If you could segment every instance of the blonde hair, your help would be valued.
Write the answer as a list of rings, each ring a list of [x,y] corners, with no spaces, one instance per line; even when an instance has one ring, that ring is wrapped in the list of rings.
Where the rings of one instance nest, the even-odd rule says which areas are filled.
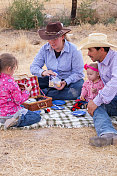
[[[93,67],[97,69],[98,69],[98,64],[96,63],[90,63],[89,66]],[[87,69],[90,69],[88,66]]]
[[[98,64],[96,63],[91,63],[88,65],[98,70]],[[99,72],[97,72],[97,77],[100,78]],[[89,67],[87,67],[87,70],[92,68]],[[93,70],[94,69],[92,69],[92,70]],[[94,70],[94,72],[95,72],[95,71]]]

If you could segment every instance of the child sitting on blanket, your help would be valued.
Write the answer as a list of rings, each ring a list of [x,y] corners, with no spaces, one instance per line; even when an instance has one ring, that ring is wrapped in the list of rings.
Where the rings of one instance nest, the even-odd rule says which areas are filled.
[[[75,111],[77,109],[83,109],[87,107],[87,105],[88,101],[93,100],[96,96],[97,95],[99,90],[101,90],[104,86],[104,85],[101,79],[100,78],[98,70],[98,64],[96,63],[92,63],[89,65],[85,64],[84,67],[86,71],[87,69],[87,76],[88,80],[84,82],[81,92],[81,96],[76,99],[78,100],[75,100],[76,102],[71,109],[73,111]]]
[[[104,86],[104,85],[101,79],[100,78],[98,70],[98,64],[96,63],[92,63],[89,65],[85,64],[84,67],[86,71],[87,69],[87,76],[88,80],[84,82],[81,93],[80,99],[84,101],[88,101],[87,102],[94,99],[97,95],[99,90],[101,90]]]
[[[11,127],[12,126],[19,127],[28,126],[33,124],[39,122],[41,118],[39,114],[33,112],[21,107],[21,104],[29,98],[31,89],[31,86],[27,87],[25,84],[25,90],[21,91],[17,83],[14,81],[13,74],[17,66],[17,62],[16,58],[13,55],[6,53],[0,55],[0,123],[3,124],[4,124],[5,128]]]

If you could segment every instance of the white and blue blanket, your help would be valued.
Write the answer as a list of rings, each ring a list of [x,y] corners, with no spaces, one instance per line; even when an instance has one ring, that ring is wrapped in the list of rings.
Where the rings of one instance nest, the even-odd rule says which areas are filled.
[[[94,127],[93,120],[91,116],[89,115],[86,109],[84,109],[82,110],[87,112],[86,113],[85,116],[81,116],[79,117],[72,115],[71,110],[71,108],[75,102],[76,101],[66,101],[66,104],[61,106],[66,107],[62,110],[54,110],[50,108],[49,107],[50,111],[49,113],[45,113],[44,109],[41,109],[40,116],[41,114],[41,121],[37,123],[30,126],[22,127],[20,128],[27,129],[35,129],[47,127],[56,127],[69,128],[73,128],[88,127]],[[116,116],[112,116],[114,117],[111,117],[113,123],[116,124],[117,124],[117,118]]]

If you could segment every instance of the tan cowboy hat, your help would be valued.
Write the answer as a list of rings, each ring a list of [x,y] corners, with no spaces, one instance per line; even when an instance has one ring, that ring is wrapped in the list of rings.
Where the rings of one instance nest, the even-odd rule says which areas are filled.
[[[46,29],[42,29],[38,30],[39,36],[44,40],[52,40],[62,36],[63,35],[71,31],[70,29],[64,28],[63,27],[61,23],[59,22],[51,22],[47,25]]]
[[[89,34],[89,36],[81,41],[78,45],[79,47],[77,48],[81,49],[85,49],[93,47],[117,47],[117,46],[116,46],[112,44],[107,41],[107,35],[106,35],[102,33],[91,33],[93,34]]]

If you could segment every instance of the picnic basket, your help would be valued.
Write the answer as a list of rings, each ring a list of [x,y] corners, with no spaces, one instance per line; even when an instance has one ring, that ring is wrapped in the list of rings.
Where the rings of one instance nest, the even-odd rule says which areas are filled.
[[[42,89],[40,89],[37,76],[29,76],[25,74],[24,75],[20,75],[14,76],[15,81],[16,81],[21,89],[22,91],[23,87],[23,84],[27,84],[25,85],[29,86],[31,85],[32,86],[32,90],[31,90],[29,99],[32,98],[36,99],[36,102],[32,102],[30,103],[24,102],[22,105],[27,109],[32,110],[30,111],[34,111],[44,108],[51,107],[52,105],[52,98],[50,97],[44,96],[46,95],[41,95],[40,90]]]

